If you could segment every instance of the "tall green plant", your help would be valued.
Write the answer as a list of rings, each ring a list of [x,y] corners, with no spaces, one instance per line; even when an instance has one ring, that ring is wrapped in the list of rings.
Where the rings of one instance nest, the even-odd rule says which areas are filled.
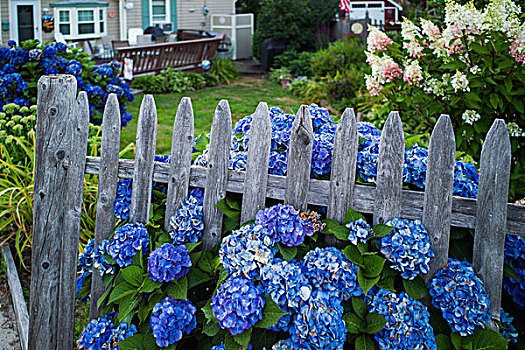
[[[229,84],[233,81],[239,77],[239,73],[236,67],[234,62],[229,58],[219,58],[216,54],[211,68],[211,72],[217,76],[219,80],[222,84]]]

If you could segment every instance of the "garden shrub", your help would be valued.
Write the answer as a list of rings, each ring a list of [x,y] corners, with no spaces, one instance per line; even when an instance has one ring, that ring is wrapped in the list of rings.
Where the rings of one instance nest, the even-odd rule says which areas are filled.
[[[282,54],[276,57],[274,65],[277,67],[283,68],[284,67],[288,69],[290,73],[293,77],[304,76],[312,76],[311,61],[311,57],[315,54],[311,52],[305,51],[299,53],[294,50],[287,50]]]
[[[36,40],[28,40],[17,46],[14,41],[9,41],[9,48],[4,47],[0,48],[0,107],[13,102],[21,107],[27,107],[36,104],[38,79],[43,75],[60,74],[70,74],[76,77],[78,91],[86,91],[88,95],[90,112],[90,121],[95,124],[101,123],[106,101],[109,93],[116,93],[119,99],[122,127],[126,125],[132,118],[131,114],[127,112],[127,103],[133,101],[133,96],[130,92],[129,87],[119,76],[121,65],[116,61],[96,67],[90,59],[90,56],[79,49],[70,49],[63,43],[41,43]]]
[[[218,85],[220,82],[218,76],[215,74],[210,72],[206,72],[201,75],[205,78],[206,86],[207,87],[212,87]]]
[[[475,9],[473,2],[463,6],[452,1],[446,2],[444,28],[428,20],[422,19],[416,22],[405,19],[402,25],[402,40],[395,41],[373,27],[368,38],[367,60],[373,70],[366,78],[366,84],[370,94],[386,102],[377,117],[382,118],[391,110],[399,110],[407,126],[420,132],[430,131],[441,112],[450,115],[456,134],[457,149],[471,155],[475,160],[479,160],[482,143],[495,118],[505,119],[511,137],[512,159],[510,197],[516,199],[525,197],[525,149],[523,141],[525,134],[525,40],[525,26],[519,18],[521,8],[511,0],[493,0],[482,10]]]
[[[366,64],[366,58],[360,40],[356,38],[344,38],[344,39],[331,43],[328,48],[315,52],[311,58],[311,70],[314,75],[320,77],[334,77],[337,73],[354,68],[363,69]]]
[[[234,80],[238,78],[240,74],[237,69],[234,62],[229,58],[219,58],[216,54],[215,56],[210,71],[217,76],[221,84],[230,84]]]
[[[168,70],[160,74],[140,76],[135,78],[132,83],[132,87],[143,90],[146,94],[171,93],[178,93],[197,90],[204,88],[207,84],[205,76],[192,72],[188,72],[174,71],[172,68],[168,68]]]
[[[26,153],[20,150],[20,143],[16,140],[30,141],[34,136],[36,120],[36,116],[37,106],[35,105],[28,107],[21,107],[13,103],[2,106],[3,112],[0,112],[0,148],[3,152],[7,152],[10,156],[10,164],[15,165],[21,165],[26,158]],[[0,163],[0,173],[6,166]],[[6,159],[5,154],[1,159]]]

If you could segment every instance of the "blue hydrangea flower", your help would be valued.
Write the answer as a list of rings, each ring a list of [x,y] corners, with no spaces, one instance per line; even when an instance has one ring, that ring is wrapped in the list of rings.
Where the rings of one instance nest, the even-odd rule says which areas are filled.
[[[230,275],[241,275],[250,278],[258,278],[260,275],[259,271],[260,267],[269,263],[274,257],[274,252],[272,248],[274,244],[267,229],[260,225],[246,225],[235,231],[231,234],[223,238],[219,252],[220,261]]]
[[[386,318],[387,322],[383,329],[375,334],[375,338],[379,345],[380,349],[398,349],[437,350],[433,329],[430,324],[430,315],[426,307],[420,302],[413,299],[404,292],[399,295],[393,292],[379,288],[376,293],[370,294],[366,298],[370,312],[377,312]]]
[[[372,228],[364,219],[360,218],[353,222],[346,224],[346,226],[350,231],[348,236],[348,240],[354,245],[356,245],[360,242],[366,243],[369,237],[374,235]]]
[[[229,168],[235,170],[245,170],[246,168],[247,156],[247,152],[243,151],[238,151],[236,152],[232,151],[230,152],[229,163]]]
[[[291,337],[293,344],[293,348],[303,349],[336,350],[342,350],[346,339],[347,330],[344,322],[342,318],[344,310],[340,303],[340,300],[334,298],[328,293],[318,290],[312,294],[309,300],[302,304],[298,314],[293,317],[293,324],[290,330]]]
[[[370,152],[367,148],[367,150],[359,151],[357,155],[357,171],[361,179],[366,182],[375,183],[377,175],[378,158],[378,154]]]
[[[525,238],[521,236],[507,234],[506,237],[504,254],[505,262],[512,265],[518,276],[518,280],[504,275],[503,278],[503,285],[505,290],[512,298],[517,307],[522,310],[525,310]]]
[[[453,192],[454,195],[463,197],[468,198],[477,198],[479,183],[479,176],[474,165],[460,161],[456,161],[454,173]]]
[[[68,74],[72,74],[70,75],[78,76],[80,75],[82,71],[82,67],[81,63],[76,60],[71,60],[67,63],[66,72]]]
[[[320,214],[316,212],[308,210],[310,211],[301,212],[300,215],[301,219],[303,219],[303,223],[304,229],[306,236],[311,236],[315,233],[321,231],[325,228],[326,224],[322,223]]]
[[[134,336],[137,332],[136,326],[132,324],[128,327],[128,325],[125,321],[118,326],[118,327],[113,330],[109,340],[107,350],[119,350],[119,347],[118,343],[129,337]]]
[[[363,292],[357,281],[357,276],[358,266],[350,262],[342,252],[334,247],[329,247],[323,248],[317,247],[306,254],[301,262],[304,274],[315,288],[327,293],[331,298],[348,300],[351,296],[360,296]]]
[[[501,322],[502,327],[499,330],[500,334],[506,339],[508,339],[510,343],[516,343],[518,339],[518,332],[512,323],[513,319],[513,317],[512,317],[501,308],[500,314]]]
[[[233,134],[246,133],[250,128],[252,118],[251,114],[250,116],[246,116],[238,121],[235,125],[234,129],[233,130]]]
[[[108,314],[101,317],[91,320],[82,332],[81,336],[77,341],[77,348],[80,350],[98,350],[102,349],[111,350],[119,350],[118,343],[119,342],[137,333],[136,325],[129,325],[126,323],[122,323],[115,329],[111,319],[114,314]]]
[[[211,304],[214,317],[218,320],[221,328],[229,330],[232,335],[237,335],[250,328],[260,320],[262,319],[262,312],[266,301],[252,281],[246,278],[238,276],[230,276],[219,288],[216,295],[212,297],[212,302]]]
[[[270,153],[269,166],[269,173],[273,175],[279,175],[284,176],[285,173],[287,169],[287,158],[286,154],[281,151],[271,151]]]
[[[91,276],[94,267],[99,270],[100,275],[104,275],[106,273],[110,274],[114,272],[114,267],[110,264],[106,260],[103,255],[105,252],[104,245],[104,241],[102,246],[95,246],[95,240],[90,240],[84,247],[83,252],[79,256],[78,265],[80,269],[80,274],[77,278],[76,285],[76,295],[81,289],[84,281],[87,277]],[[81,301],[87,301],[87,296],[86,298]]]
[[[9,47],[16,47],[17,43],[16,45],[16,41],[12,40],[9,40],[7,44]]]
[[[224,343],[221,343],[221,345],[217,345],[212,347],[211,350],[225,350],[225,346]],[[241,347],[240,345],[239,348],[241,350],[252,350],[252,348],[251,344],[248,344],[246,348],[247,349],[243,349],[242,345]]]
[[[300,216],[298,211],[291,206],[287,206],[280,204],[264,209],[257,212],[255,220],[255,225],[261,225],[267,229],[272,239],[276,242],[280,242],[290,247],[296,246],[300,244],[304,241],[305,231],[303,220]]]
[[[120,267],[129,266],[131,263],[133,256],[141,249],[144,255],[147,251],[148,247],[149,234],[145,226],[141,223],[129,223],[116,229],[106,248],[107,252],[116,262]]]
[[[170,236],[175,244],[194,243],[198,242],[202,236],[203,228],[204,230],[203,215],[203,203],[201,198],[189,194],[187,198],[182,205],[170,219]]]
[[[132,179],[122,179],[118,181],[116,198],[113,204],[115,217],[122,220],[125,220],[129,218],[132,192]]]
[[[319,106],[315,104],[311,104],[308,108],[309,109],[309,113],[311,117],[314,130],[319,129],[322,125],[330,123],[334,123],[334,119],[330,116],[328,111],[324,108],[320,107]]]
[[[156,340],[156,344],[161,347],[166,347],[181,340],[183,334],[189,334],[192,330],[196,328],[196,308],[189,300],[176,300],[170,297],[166,297],[163,301],[158,303],[154,306],[150,322],[150,327],[153,331],[153,335]]]
[[[386,224],[395,228],[386,236],[382,237],[379,241],[380,250],[387,260],[391,262],[394,269],[400,271],[403,278],[411,280],[415,278],[418,274],[426,274],[429,270],[429,266],[434,256],[434,252],[431,245],[426,229],[423,225],[420,220],[411,220],[395,218],[386,223]]]
[[[466,336],[472,334],[476,328],[481,327],[486,323],[490,321],[489,309],[490,305],[489,295],[486,291],[480,278],[475,275],[472,265],[466,261],[460,261],[456,259],[449,259],[448,264],[442,269],[438,271],[434,277],[429,283],[429,293],[432,299],[432,304],[442,312],[444,318],[449,324],[453,332],[457,332],[462,336]]]
[[[207,167],[208,163],[208,150],[204,150],[202,154],[201,154],[194,160],[193,165],[203,167]]]
[[[315,134],[314,137],[312,156],[311,169],[312,175],[317,175],[322,176],[330,173],[331,169],[332,157],[334,141],[332,136],[330,139],[330,134],[321,133],[319,134]]]
[[[292,338],[288,338],[288,339],[279,341],[275,344],[272,346],[272,350],[295,350]]]
[[[176,246],[168,243],[166,243],[152,252],[148,260],[148,273],[150,278],[155,281],[162,282],[168,282],[181,277],[188,273],[189,269],[192,265],[190,257],[185,246],[183,245]]]
[[[428,155],[428,150],[424,148],[415,145],[411,148],[405,150],[405,159],[404,164],[403,179],[405,183],[410,184],[422,189],[425,187],[426,176]]]

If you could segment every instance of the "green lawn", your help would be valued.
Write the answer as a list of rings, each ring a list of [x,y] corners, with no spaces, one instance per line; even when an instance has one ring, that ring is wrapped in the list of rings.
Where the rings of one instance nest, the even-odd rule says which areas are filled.
[[[178,105],[182,97],[187,96],[191,98],[194,111],[195,123],[195,136],[210,131],[213,115],[218,102],[222,99],[228,100],[232,113],[233,124],[244,116],[253,114],[259,102],[267,102],[269,106],[278,106],[286,112],[295,114],[298,109],[300,102],[291,98],[285,92],[282,87],[265,79],[257,79],[245,77],[228,86],[222,86],[184,93],[163,94],[154,96],[156,102],[158,118],[157,143],[156,154],[166,154],[170,152],[173,123]],[[129,105],[128,111],[133,115],[133,120],[122,130],[121,139],[121,148],[135,141],[138,115],[143,95],[137,95],[134,102]]]

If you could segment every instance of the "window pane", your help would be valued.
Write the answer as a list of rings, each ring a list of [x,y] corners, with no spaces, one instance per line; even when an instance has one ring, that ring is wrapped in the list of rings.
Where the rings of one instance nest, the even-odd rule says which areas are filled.
[[[69,11],[59,11],[59,21],[62,22],[69,22],[70,20],[70,15]]]
[[[153,15],[164,15],[166,14],[166,10],[165,6],[161,6],[153,5],[152,10]]]
[[[100,33],[104,33],[104,22],[102,21],[100,22],[99,23],[99,29]]]
[[[95,21],[94,20],[94,11],[92,10],[79,10],[78,13],[78,21],[83,22]]]
[[[369,4],[368,7],[371,8],[381,8],[382,6],[382,4]]]
[[[78,24],[78,34],[94,34],[95,32],[95,25],[94,23],[90,23],[88,24]]]
[[[105,32],[104,12],[104,10],[103,9],[99,9],[99,31],[101,34]]]
[[[60,24],[59,27],[59,31],[64,35],[70,35],[71,33],[70,28],[70,24]]]
[[[366,4],[352,4],[352,8],[366,8]]]

